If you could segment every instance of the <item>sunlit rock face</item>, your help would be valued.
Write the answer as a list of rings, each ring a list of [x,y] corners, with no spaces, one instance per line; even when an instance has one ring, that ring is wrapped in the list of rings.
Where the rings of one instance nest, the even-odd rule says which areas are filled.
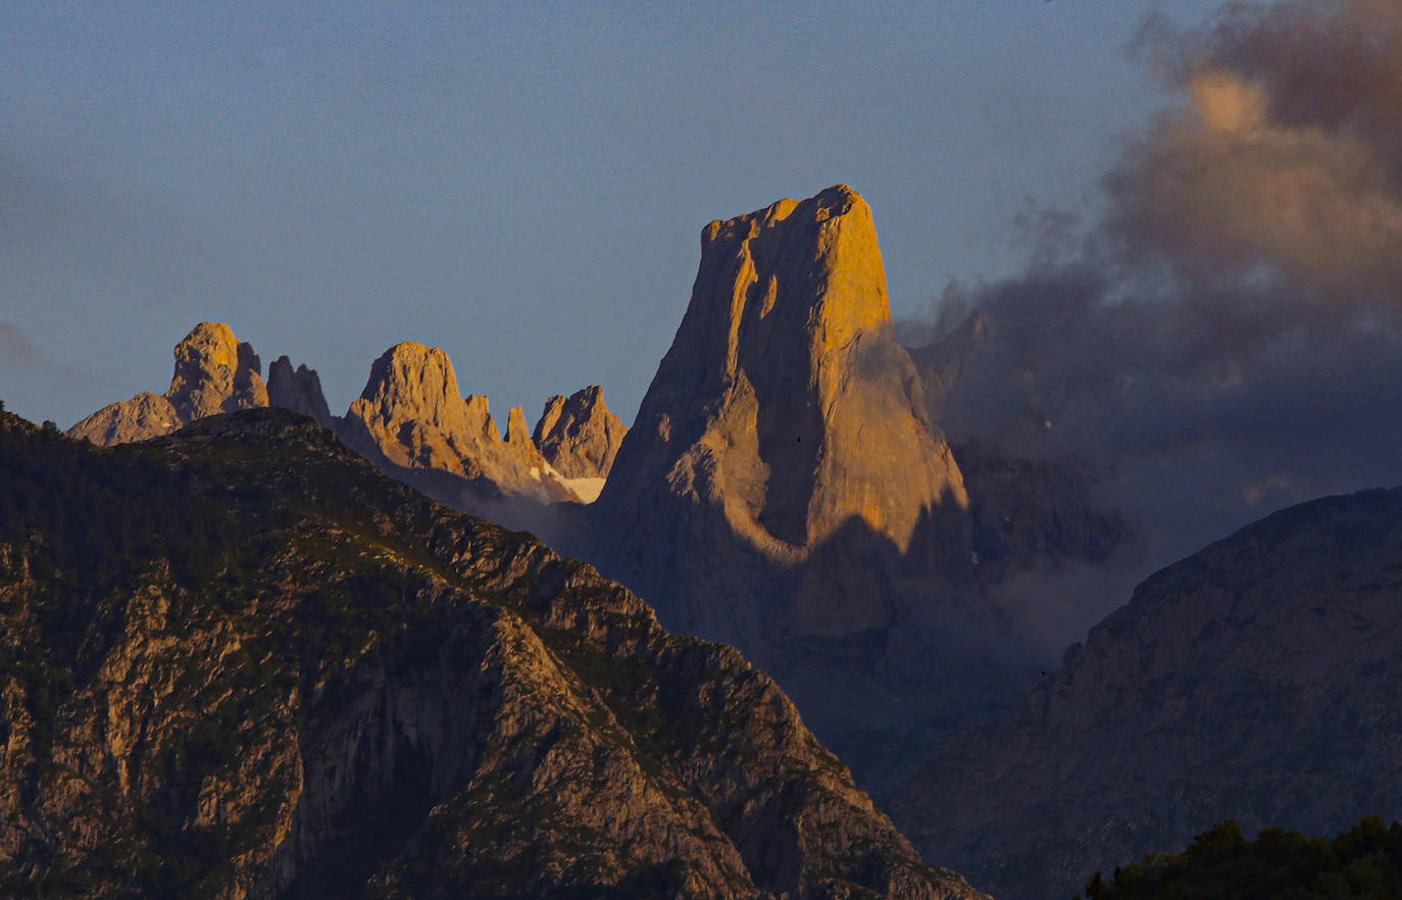
[[[269,406],[269,390],[262,378],[260,360],[248,343],[239,341],[228,324],[204,322],[196,326],[174,349],[175,365],[171,384],[163,397],[147,392],[127,401],[111,404],[71,427],[69,434],[103,446],[143,440],[167,433],[208,415]]]
[[[183,420],[189,422],[215,413],[268,406],[267,388],[261,376],[260,360],[248,343],[238,341],[229,325],[222,323],[200,323],[175,347],[175,371],[167,396]]]
[[[672,626],[735,642],[787,685],[810,722],[828,737],[909,726],[930,714],[958,714],[979,706],[1002,677],[984,661],[962,656],[971,642],[945,640],[950,628],[999,630],[999,615],[980,595],[971,555],[968,497],[958,464],[938,428],[928,418],[919,377],[907,353],[894,341],[883,263],[870,207],[851,187],[835,186],[805,201],[784,200],[748,215],[709,224],[702,232],[699,269],[687,311],[619,452],[602,495],[586,512],[588,527],[575,548],[648,597]]]
[[[1154,574],[1136,588],[1129,602],[1092,628],[1086,641],[1067,650],[1061,670],[1044,676],[1017,713],[998,723],[969,732],[925,760],[925,770],[892,795],[896,819],[920,846],[933,849],[1000,897],[1069,897],[1095,872],[1177,847],[1223,818],[1235,818],[1249,831],[1275,825],[1324,834],[1339,832],[1367,813],[1394,819],[1402,815],[1402,714],[1397,702],[1402,683],[1402,488],[1325,498],[1280,511]]]
[[[713,507],[731,531],[774,560],[797,561],[853,519],[905,550],[922,515],[942,504],[961,506],[967,502],[958,466],[937,431],[925,420],[914,366],[889,334],[890,312],[883,264],[869,205],[852,189],[839,185],[805,201],[784,200],[749,215],[712,223],[703,231],[701,263],[688,310],[644,400],[633,431],[618,459],[616,487],[606,488],[600,504],[619,513],[657,505],[664,493],[686,504]]]
[[[533,437],[537,446],[550,464],[565,477],[572,479],[607,478],[628,427],[605,403],[603,387],[591,385],[569,396],[555,395],[548,399],[541,417],[536,424]]]
[[[144,392],[129,400],[109,404],[76,424],[67,432],[70,436],[87,440],[100,446],[108,446],[142,440],[168,433],[184,424],[178,412],[166,397],[150,392]]]
[[[431,495],[465,509],[480,509],[482,503],[518,499],[541,505],[576,498],[536,449],[519,408],[511,410],[507,438],[503,438],[484,396],[462,397],[451,360],[443,350],[410,341],[394,345],[375,361],[362,396],[352,403],[338,430],[349,445]]]
[[[227,323],[201,323],[174,348],[175,366],[171,384],[164,396],[147,392],[129,400],[109,405],[75,425],[68,434],[104,446],[144,440],[169,433],[208,416],[224,412],[272,406],[300,413],[335,431],[347,443],[382,466],[390,474],[405,480],[441,501],[524,526],[535,526],[545,506],[562,501],[592,500],[603,482],[562,477],[536,448],[522,410],[512,410],[505,439],[491,415],[486,397],[460,395],[455,371],[445,351],[411,342],[396,344],[374,362],[364,391],[342,419],[331,415],[316,371],[282,356],[271,365],[265,383],[258,357],[248,343],[239,341]],[[589,434],[595,420],[604,422],[599,432],[616,447],[624,428],[603,405],[601,394],[593,408],[580,407],[577,416],[586,429],[564,444],[584,461],[597,449]]]

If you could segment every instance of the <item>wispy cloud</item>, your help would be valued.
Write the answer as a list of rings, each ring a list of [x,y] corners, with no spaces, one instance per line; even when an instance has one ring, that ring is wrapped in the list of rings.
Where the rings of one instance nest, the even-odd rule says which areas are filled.
[[[38,359],[36,350],[21,328],[8,322],[0,321],[0,367],[14,370],[34,368]]]

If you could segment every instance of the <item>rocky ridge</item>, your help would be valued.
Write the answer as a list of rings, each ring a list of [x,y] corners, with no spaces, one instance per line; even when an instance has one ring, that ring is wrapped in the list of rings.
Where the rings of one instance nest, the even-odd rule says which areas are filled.
[[[731,648],[667,634],[644,603],[585,564],[563,560],[534,540],[432,504],[380,475],[312,422],[280,410],[257,410],[207,418],[160,440],[103,450],[0,417],[0,601],[0,882],[5,892],[108,896],[147,894],[223,897],[374,896],[965,897],[981,896],[954,873],[927,867],[805,727],[782,691]]]
[[[200,418],[219,413],[270,405],[268,387],[261,377],[261,363],[249,344],[238,340],[228,324],[204,322],[196,326],[174,348],[175,366],[171,384],[163,397],[147,391],[127,401],[110,404],[73,426],[68,434],[103,446],[144,440],[168,433]]]
[[[606,480],[628,428],[623,422],[605,403],[603,387],[589,386],[569,396],[557,395],[549,397],[533,432],[534,442],[548,462],[567,479],[597,478]]]
[[[361,397],[353,402],[337,430],[349,446],[381,464],[388,471],[438,499],[463,509],[482,510],[496,501],[520,498],[542,504],[577,498],[536,449],[519,408],[511,409],[505,439],[491,416],[487,397],[462,397],[453,365],[444,350],[406,341],[392,347],[375,362]]]
[[[1402,488],[1321,499],[1279,512],[1153,575],[1135,590],[1132,599],[1068,651],[1061,670],[1047,677],[1009,720],[964,734],[895,795],[894,814],[919,846],[932,849],[1002,897],[1069,896],[1095,871],[1173,848],[1222,819],[1236,818],[1247,831],[1280,824],[1317,833],[1334,833],[1370,814],[1402,816],[1402,716],[1395,702],[1402,678]]]
[[[455,507],[529,525],[549,503],[588,501],[596,497],[608,470],[581,477],[564,476],[537,450],[521,409],[510,410],[505,438],[492,417],[486,396],[460,396],[451,362],[442,350],[407,341],[392,347],[373,364],[366,388],[342,418],[331,415],[317,372],[282,355],[270,366],[265,383],[258,356],[223,323],[201,323],[175,347],[175,375],[165,396],[145,392],[130,400],[109,405],[73,426],[68,433],[103,447],[145,440],[172,432],[199,419],[222,412],[272,406],[300,413],[327,427],[384,468],[386,472]],[[603,404],[600,388],[579,392],[550,448],[574,470],[610,460],[626,428]]]
[[[305,364],[297,366],[295,370],[289,358],[285,355],[280,357],[270,365],[267,381],[268,405],[293,411],[311,418],[325,427],[333,427],[333,421],[317,372],[309,368]]]

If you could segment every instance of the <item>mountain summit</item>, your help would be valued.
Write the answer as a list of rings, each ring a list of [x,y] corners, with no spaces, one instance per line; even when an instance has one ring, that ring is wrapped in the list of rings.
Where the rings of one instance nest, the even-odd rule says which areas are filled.
[[[620,445],[627,432],[627,425],[605,404],[603,388],[597,385],[587,387],[569,396],[556,395],[549,398],[534,431],[534,440],[544,456],[563,475],[571,479],[607,478]]]
[[[166,434],[196,420],[215,414],[270,405],[269,390],[261,375],[261,363],[250,344],[239,341],[228,324],[204,322],[194,327],[174,348],[175,365],[171,384],[163,396],[146,391],[129,400],[110,404],[84,419],[69,430],[70,435],[103,446],[139,441]],[[302,367],[316,384],[318,398],[320,389],[315,373]]]
[[[802,202],[784,198],[759,212],[709,224],[703,231],[701,261],[688,310],[644,400],[634,428],[616,463],[618,475],[599,502],[622,518],[636,514],[647,520],[673,506],[711,508],[731,531],[771,558],[798,561],[854,518],[905,550],[921,517],[934,505],[968,503],[959,469],[942,438],[926,419],[914,366],[888,333],[891,319],[884,268],[870,206],[850,187],[840,184]]]
[[[884,266],[870,207],[856,191],[840,184],[804,201],[785,199],[747,215],[709,223],[702,231],[699,269],[684,317],[624,441],[599,500],[583,511],[574,549],[650,599],[669,626],[736,643],[786,685],[816,729],[832,741],[885,728],[904,730],[925,716],[954,717],[985,702],[984,695],[1000,678],[959,657],[964,642],[947,639],[952,615],[961,629],[1002,627],[979,593],[973,566],[965,481],[947,442],[928,416],[921,381],[908,353],[894,340]]]
[[[338,431],[347,444],[434,497],[468,508],[510,496],[543,503],[576,499],[536,450],[519,409],[513,410],[506,440],[502,438],[484,397],[462,397],[452,362],[442,349],[404,341],[391,347],[375,361],[361,397],[352,403]]]

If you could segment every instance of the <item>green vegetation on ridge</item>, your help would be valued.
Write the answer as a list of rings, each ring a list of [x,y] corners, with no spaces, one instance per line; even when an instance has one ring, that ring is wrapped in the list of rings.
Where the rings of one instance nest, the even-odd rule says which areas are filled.
[[[1087,900],[1201,900],[1331,900],[1335,898],[1385,898],[1402,896],[1402,822],[1389,825],[1378,817],[1368,817],[1331,841],[1279,828],[1264,829],[1255,840],[1248,840],[1237,822],[1228,819],[1196,837],[1191,846],[1179,854],[1150,854],[1143,862],[1116,869],[1108,881],[1098,872],[1086,886]]]

